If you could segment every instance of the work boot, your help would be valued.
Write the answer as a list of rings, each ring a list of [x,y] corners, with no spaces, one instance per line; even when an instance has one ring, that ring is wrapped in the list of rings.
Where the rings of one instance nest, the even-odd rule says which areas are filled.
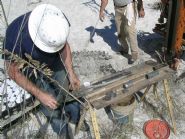
[[[123,49],[120,51],[121,55],[127,55],[128,53],[128,49]]]
[[[138,53],[134,52],[132,52],[132,54],[130,58],[128,60],[128,64],[132,64],[136,61],[138,57]]]
[[[118,35],[118,39],[117,42],[118,46],[120,49],[119,53],[120,52],[123,56],[124,55],[128,54],[129,49],[126,44],[125,46],[123,42],[121,39],[121,35]]]

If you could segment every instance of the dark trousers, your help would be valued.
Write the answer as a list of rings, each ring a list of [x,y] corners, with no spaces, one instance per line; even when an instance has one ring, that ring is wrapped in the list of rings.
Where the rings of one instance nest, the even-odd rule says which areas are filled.
[[[68,123],[69,121],[75,124],[77,124],[78,121],[80,116],[80,104],[76,101],[72,100],[74,101],[66,102],[66,101],[70,96],[66,93],[67,92],[56,84],[58,83],[52,82],[51,81],[51,80],[42,75],[40,75],[40,76],[36,81],[36,85],[40,88],[46,91],[54,97],[60,105],[57,109],[53,110],[48,107],[41,104],[40,109],[42,113],[46,116],[52,127],[54,131],[55,132],[59,135],[63,135],[68,134]],[[66,72],[63,67],[62,69],[55,72],[54,73],[51,78],[55,80],[62,86],[67,90],[68,90],[69,82],[68,78],[66,74]]]

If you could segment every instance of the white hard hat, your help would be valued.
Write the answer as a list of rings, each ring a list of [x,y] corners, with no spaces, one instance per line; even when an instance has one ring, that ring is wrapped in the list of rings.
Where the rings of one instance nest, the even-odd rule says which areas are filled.
[[[66,42],[67,38],[69,34],[69,24],[66,18],[61,10],[54,6],[49,4],[44,4],[37,6],[31,13],[29,18],[28,25],[29,34],[30,34],[32,40],[37,47],[43,51],[49,53],[54,53],[58,51],[63,48]]]

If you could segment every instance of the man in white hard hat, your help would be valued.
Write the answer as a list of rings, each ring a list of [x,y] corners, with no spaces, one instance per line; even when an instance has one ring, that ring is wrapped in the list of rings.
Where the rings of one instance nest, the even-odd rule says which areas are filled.
[[[131,56],[129,59],[128,64],[132,64],[137,60],[138,56],[138,46],[137,37],[136,24],[136,20],[137,10],[139,17],[144,17],[145,15],[144,9],[143,6],[143,1],[141,0],[113,0],[115,12],[115,21],[118,35],[118,39],[123,49],[123,53],[128,54],[129,50],[129,46],[131,50]],[[104,10],[108,3],[108,0],[101,0],[100,12],[99,13],[99,17],[103,22],[104,16]],[[138,4],[136,4],[136,1],[138,1]],[[137,6],[137,9],[136,8]]]
[[[61,10],[52,5],[48,4],[43,4],[38,6],[31,12],[29,12],[17,18],[11,23],[7,29],[6,34],[4,42],[4,49],[8,49],[7,50],[30,62],[25,53],[31,56],[33,60],[39,61],[40,65],[45,64],[54,74],[50,77],[56,81],[65,88],[63,89],[55,83],[50,80],[41,72],[37,73],[38,77],[36,78],[35,76],[27,77],[31,71],[33,73],[33,69],[29,68],[29,69],[25,71],[21,71],[18,65],[15,61],[11,60],[11,55],[4,55],[4,59],[5,57],[9,76],[18,84],[38,99],[41,103],[41,110],[46,116],[49,120],[53,129],[57,134],[66,136],[68,127],[67,120],[69,120],[75,124],[78,122],[80,113],[80,105],[75,101],[66,102],[68,97],[65,90],[69,90],[69,83],[73,90],[79,89],[80,82],[73,70],[72,63],[71,52],[70,47],[67,41],[67,38],[69,34],[69,29],[70,25],[67,19]]]

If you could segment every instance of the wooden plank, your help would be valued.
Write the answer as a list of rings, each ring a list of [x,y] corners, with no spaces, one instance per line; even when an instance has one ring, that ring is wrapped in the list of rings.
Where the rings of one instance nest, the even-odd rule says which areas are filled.
[[[158,83],[155,83],[153,86],[153,94],[155,95],[156,99],[160,100],[159,99],[157,88]]]
[[[83,114],[80,115],[80,119],[75,130],[75,135],[77,135],[78,134],[83,123],[85,119],[86,114],[88,110],[88,108],[83,108],[81,112],[79,112]],[[87,103],[86,105],[88,105]]]
[[[134,94],[136,92],[147,87],[148,86],[157,82],[164,79],[169,77],[169,75],[171,72],[170,68],[168,73],[167,69],[159,72],[160,74],[155,77],[154,77],[151,79],[145,79],[141,80],[129,88],[128,88],[122,91],[125,93],[122,93],[118,94],[114,97],[110,99],[112,100],[104,100],[103,97],[99,99],[94,99],[92,100],[89,98],[90,103],[96,108],[99,109],[107,106],[111,104],[116,104],[121,102],[124,98]],[[110,89],[109,91],[111,91]]]
[[[138,73],[138,70],[139,72],[142,67],[144,71],[145,70],[146,70],[157,65],[161,65],[162,64],[157,64],[157,63],[151,60],[147,61],[138,65],[136,65],[134,66],[123,70],[110,75],[105,76],[90,83],[93,84],[91,85],[96,84],[100,82],[105,81],[109,79],[112,80],[116,77],[120,78],[118,77],[126,75],[134,74]]]
[[[141,99],[142,102],[143,100],[150,89],[152,85],[148,85],[150,86],[147,86],[145,91]]]
[[[97,89],[89,93],[86,97],[87,99],[92,101],[97,99],[100,98],[104,97],[107,92],[117,91],[116,90],[123,87],[123,85],[131,81],[133,81],[135,85],[137,82],[141,82],[141,80],[145,79],[145,75],[151,72],[151,69],[150,71],[146,71],[140,72],[137,74],[130,76],[126,78],[124,78],[114,82],[114,83],[106,85],[105,87],[101,87],[100,89]],[[169,69],[169,67],[164,67],[164,69]],[[142,71],[142,68],[141,69]]]
[[[135,78],[140,75],[142,75],[151,71],[154,67],[162,65],[163,67],[164,65],[165,64],[160,64],[150,60],[140,64],[133,67],[131,67],[122,71],[107,76],[92,82],[90,87],[86,88],[83,85],[79,91],[73,92],[73,95],[78,98],[81,97],[83,97],[89,95],[89,94],[97,92],[97,95],[100,88],[103,88],[103,86],[107,86],[108,84],[112,84],[113,82],[118,81],[121,79],[124,79],[133,76],[133,78]],[[131,74],[127,74],[130,72],[131,72]],[[99,87],[96,86],[100,85],[99,86]]]

